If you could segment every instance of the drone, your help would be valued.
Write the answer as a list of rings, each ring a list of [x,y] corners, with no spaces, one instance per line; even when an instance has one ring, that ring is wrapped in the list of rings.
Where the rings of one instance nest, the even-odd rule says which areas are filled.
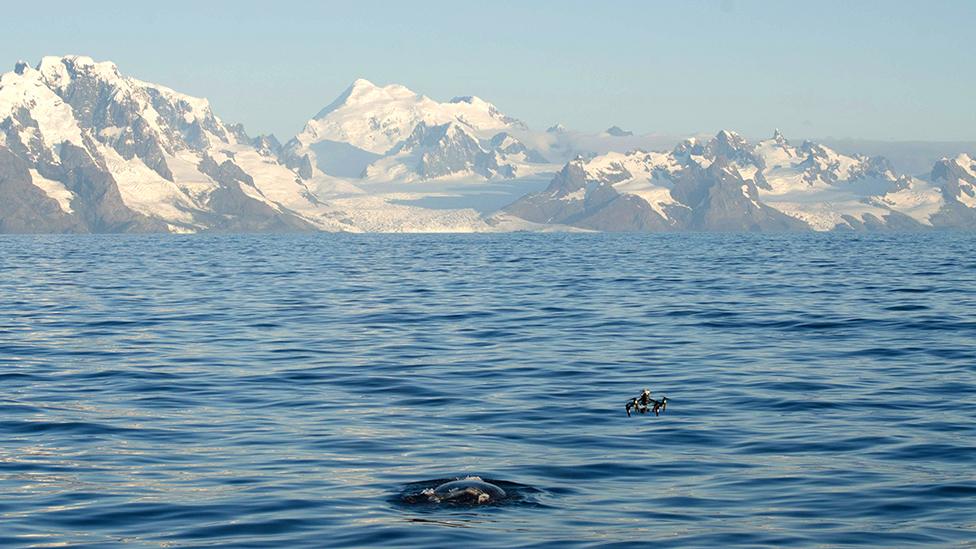
[[[650,390],[645,388],[640,396],[630,399],[626,404],[626,413],[630,418],[632,410],[642,414],[652,412],[657,416],[666,410],[668,399],[665,395],[659,400],[652,399]]]

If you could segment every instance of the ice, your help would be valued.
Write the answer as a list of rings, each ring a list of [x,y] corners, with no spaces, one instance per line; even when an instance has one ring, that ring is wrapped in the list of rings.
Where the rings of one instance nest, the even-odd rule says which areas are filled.
[[[23,74],[9,72],[0,77],[0,121],[12,115],[19,109],[24,108],[28,110],[32,119],[36,122],[40,137],[47,148],[55,152],[62,143],[67,142],[80,146],[84,146],[81,130],[70,107],[56,94],[41,81],[39,72],[28,68]],[[23,145],[30,145],[27,141]]]
[[[944,201],[941,191],[930,184],[917,178],[911,178],[909,187],[892,193],[885,194],[879,201],[894,210],[907,215],[925,225],[932,226],[930,218],[942,208]]]
[[[74,213],[71,204],[71,200],[76,196],[69,190],[68,190],[62,182],[57,181],[45,178],[35,169],[29,169],[33,185],[44,191],[47,196],[57,201],[62,211],[69,214]]]
[[[176,183],[166,180],[136,157],[127,160],[109,147],[100,147],[106,163],[116,182],[124,203],[130,208],[151,217],[184,224],[193,224],[193,217],[187,210],[198,206],[179,187]]]

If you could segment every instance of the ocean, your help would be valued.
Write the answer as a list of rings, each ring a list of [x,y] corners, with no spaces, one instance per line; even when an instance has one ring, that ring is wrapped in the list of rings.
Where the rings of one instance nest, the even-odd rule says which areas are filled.
[[[976,542],[976,239],[972,233],[908,234],[633,234],[0,236],[0,546],[148,547],[583,546],[966,546]],[[507,497],[484,505],[437,503],[414,497],[425,487],[474,474],[505,488]],[[645,388],[670,400],[665,413],[627,416],[624,404]]]

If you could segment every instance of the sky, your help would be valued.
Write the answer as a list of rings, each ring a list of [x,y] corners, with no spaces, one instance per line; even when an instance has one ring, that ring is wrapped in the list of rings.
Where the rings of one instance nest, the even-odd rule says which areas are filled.
[[[307,120],[361,76],[379,84],[400,83],[440,101],[460,95],[478,95],[539,130],[558,123],[583,131],[600,131],[614,124],[641,134],[687,135],[733,129],[748,136],[767,136],[777,127],[789,136],[906,141],[976,141],[976,41],[976,0],[761,1],[757,0],[603,1],[548,0],[436,1],[232,1],[100,2],[11,0],[5,3],[0,28],[0,66],[9,71],[20,58],[35,64],[44,55],[79,54],[116,62],[123,73],[209,99],[217,115],[228,122],[242,122],[252,135],[273,132],[284,141],[298,132]]]

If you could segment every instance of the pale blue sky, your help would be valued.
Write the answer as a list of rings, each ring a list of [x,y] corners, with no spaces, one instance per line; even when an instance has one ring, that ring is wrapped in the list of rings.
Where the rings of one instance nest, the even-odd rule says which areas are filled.
[[[348,2],[246,1],[82,2],[13,0],[4,4],[0,49],[0,62],[10,70],[19,58],[35,63],[42,55],[76,53],[117,62],[123,72],[210,99],[219,117],[244,123],[251,134],[274,132],[285,140],[359,76],[381,83],[401,83],[441,101],[457,95],[479,95],[540,130],[558,121],[576,129],[598,131],[614,124],[642,133],[688,134],[730,128],[752,136],[769,134],[775,126],[792,136],[912,140],[976,140],[976,1],[753,1],[743,0],[601,1],[514,1]]]

